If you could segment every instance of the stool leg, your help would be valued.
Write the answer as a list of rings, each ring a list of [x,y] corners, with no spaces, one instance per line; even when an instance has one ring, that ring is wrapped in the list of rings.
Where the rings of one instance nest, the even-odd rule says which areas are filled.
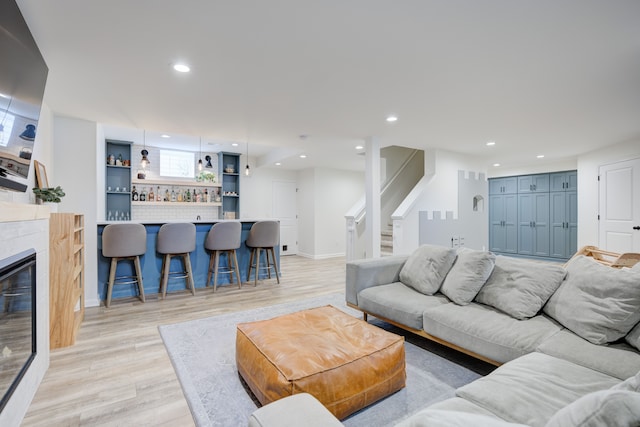
[[[273,247],[269,249],[271,251],[273,262],[273,264],[277,280],[277,283],[280,284],[278,267],[277,262],[275,255],[275,251]]]
[[[215,267],[213,275],[214,277],[214,292],[216,292],[217,288],[217,281],[219,266],[219,261],[220,251],[216,250],[215,251]]]
[[[187,282],[190,284],[192,295],[195,295],[195,286],[194,281],[191,264],[190,261],[190,255],[191,254],[187,253],[186,254],[182,256],[184,257],[185,265],[188,277],[187,278]]]
[[[206,287],[208,287],[210,282],[213,269],[214,261],[214,255],[215,251],[210,253],[209,262],[208,273]]]
[[[171,254],[165,254],[163,258],[162,274],[161,281],[161,293],[162,299],[165,299],[166,295],[168,278],[169,276],[170,263],[171,259]]]
[[[257,283],[259,274],[260,254],[261,249],[257,248],[255,249],[257,253],[256,256],[255,275],[254,286],[257,287]]]
[[[271,279],[271,267],[269,255],[269,249],[267,248],[265,248],[266,265],[267,267],[268,278]]]
[[[234,249],[230,252],[232,252],[233,256],[234,267],[238,284],[239,289],[241,289],[241,281],[239,271],[238,263],[237,259],[236,250]]]
[[[145,302],[145,297],[143,281],[142,273],[140,264],[140,260],[139,256],[135,256],[134,258],[134,262],[136,273],[137,284],[138,284],[140,298],[143,303]]]
[[[255,248],[252,248],[251,251],[250,256],[248,273],[246,282],[250,282],[251,270],[252,272],[253,265],[253,261],[255,250]]]
[[[233,273],[233,264],[231,256],[231,250],[225,250],[224,253],[226,254],[227,262],[227,268],[229,272],[229,276],[230,284],[234,284]]]
[[[107,292],[107,296],[105,304],[107,308],[110,307],[111,300],[116,271],[117,265],[117,261],[118,259],[114,257],[111,260],[109,279]]]

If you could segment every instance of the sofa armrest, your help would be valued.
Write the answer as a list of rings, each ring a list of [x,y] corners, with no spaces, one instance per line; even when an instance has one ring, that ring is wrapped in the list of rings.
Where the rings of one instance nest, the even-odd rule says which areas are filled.
[[[388,284],[399,281],[399,274],[408,256],[394,256],[370,259],[365,259],[348,262],[346,266],[346,287],[345,294],[347,303],[358,306],[357,296],[360,291],[370,287]]]
[[[343,427],[343,424],[315,398],[311,395],[306,393],[302,393],[289,396],[268,404],[254,411],[250,417],[248,423],[248,427],[297,427],[301,426],[310,427]]]

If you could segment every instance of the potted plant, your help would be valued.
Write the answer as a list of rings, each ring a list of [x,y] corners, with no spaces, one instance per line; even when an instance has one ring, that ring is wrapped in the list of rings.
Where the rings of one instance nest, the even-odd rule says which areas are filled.
[[[38,203],[60,203],[62,198],[66,195],[62,188],[58,186],[54,188],[33,188],[33,192],[35,196]]]

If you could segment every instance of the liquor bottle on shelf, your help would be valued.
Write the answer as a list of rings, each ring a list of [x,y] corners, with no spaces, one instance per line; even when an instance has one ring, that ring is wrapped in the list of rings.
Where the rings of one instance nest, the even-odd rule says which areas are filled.
[[[191,195],[189,189],[187,189],[185,194],[184,201],[186,202],[190,202],[191,200]]]
[[[202,201],[206,203],[210,201],[209,199],[209,195],[207,187],[206,189],[205,187]]]
[[[155,195],[151,186],[149,189],[148,197],[148,201],[152,201],[151,202],[155,200]]]
[[[157,202],[161,202],[162,200],[162,198],[159,185],[157,186],[156,199]]]
[[[175,202],[177,201],[177,197],[173,187],[172,187],[170,199],[171,202]]]
[[[138,193],[135,186],[133,186],[132,191],[132,201],[138,201],[139,197]]]
[[[192,195],[192,200],[190,201],[195,202],[199,201],[198,200],[197,197],[196,189],[194,188]]]
[[[177,202],[182,202],[183,200],[183,194],[181,188],[178,192],[177,197]]]
[[[146,191],[143,187],[139,196],[139,200],[142,201],[146,201],[146,195],[147,197]]]

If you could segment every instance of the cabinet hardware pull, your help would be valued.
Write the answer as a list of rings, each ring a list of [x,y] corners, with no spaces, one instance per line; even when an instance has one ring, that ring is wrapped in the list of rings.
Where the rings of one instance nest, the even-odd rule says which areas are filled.
[[[633,229],[636,230],[640,230],[640,226],[634,226]]]

